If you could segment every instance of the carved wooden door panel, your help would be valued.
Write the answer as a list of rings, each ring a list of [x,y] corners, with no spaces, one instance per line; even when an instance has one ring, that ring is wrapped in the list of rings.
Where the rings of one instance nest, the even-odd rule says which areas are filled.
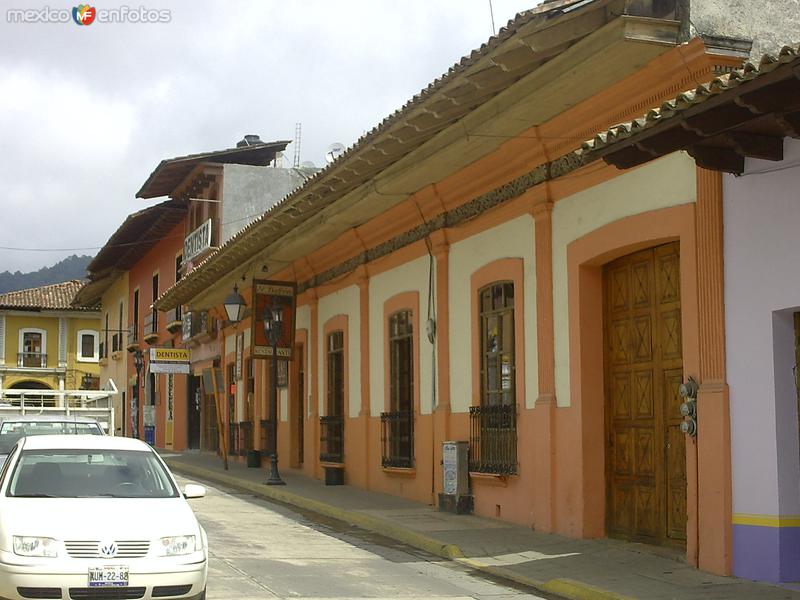
[[[678,388],[683,379],[681,341],[679,246],[676,242],[628,255],[608,264],[604,270],[604,307],[607,463],[607,523],[609,535],[656,544],[685,544],[686,532],[685,436],[680,433],[680,399]]]

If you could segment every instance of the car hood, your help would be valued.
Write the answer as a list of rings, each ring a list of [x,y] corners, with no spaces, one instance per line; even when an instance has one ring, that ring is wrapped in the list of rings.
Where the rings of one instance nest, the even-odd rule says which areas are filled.
[[[93,498],[21,498],[5,497],[0,504],[0,541],[7,550],[12,535],[39,536],[50,537],[59,540],[151,540],[165,536],[199,534],[199,526],[193,512],[186,501],[182,497],[161,499]]]

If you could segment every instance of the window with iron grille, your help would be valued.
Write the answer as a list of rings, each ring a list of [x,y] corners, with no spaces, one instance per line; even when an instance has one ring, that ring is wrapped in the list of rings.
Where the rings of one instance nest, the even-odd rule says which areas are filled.
[[[413,422],[414,398],[413,320],[412,310],[401,310],[389,316],[389,367],[390,411],[381,415],[383,451],[382,456],[382,465],[387,467],[411,468],[414,462]]]
[[[514,283],[509,281],[491,283],[479,291],[480,324],[480,406],[470,408],[471,430],[470,469],[474,471],[501,474],[517,473],[516,440],[515,345]]]
[[[320,459],[325,462],[343,462],[344,396],[344,338],[343,331],[334,331],[328,335],[326,348],[327,374],[327,414],[320,418],[320,434],[321,450]]]

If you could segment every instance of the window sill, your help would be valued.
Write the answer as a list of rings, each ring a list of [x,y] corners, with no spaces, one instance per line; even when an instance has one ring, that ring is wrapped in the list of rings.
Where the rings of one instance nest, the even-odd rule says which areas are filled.
[[[122,356],[122,351],[117,350],[119,351],[116,351],[112,352],[111,356],[112,360],[117,361],[121,360]]]
[[[109,358],[105,357],[101,359],[100,358],[99,365],[102,367],[104,367],[108,365],[108,359]]]
[[[495,474],[469,471],[469,476],[471,480],[489,485],[504,487],[508,486],[508,480],[510,476],[508,475]]]
[[[85,357],[77,356],[76,359],[77,362],[86,363],[99,363],[99,358],[95,357]]]
[[[392,475],[410,477],[416,477],[416,468],[390,467],[382,467],[382,471],[388,475]]]

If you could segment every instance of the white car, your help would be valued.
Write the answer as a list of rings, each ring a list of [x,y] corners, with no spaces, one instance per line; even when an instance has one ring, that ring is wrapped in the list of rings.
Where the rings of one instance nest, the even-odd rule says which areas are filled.
[[[85,435],[50,435],[23,438],[14,446],[0,473],[0,599],[141,599],[159,598],[204,599],[207,579],[207,537],[185,498],[204,497],[205,488],[189,483],[182,492],[161,458],[144,442],[127,438]]]

